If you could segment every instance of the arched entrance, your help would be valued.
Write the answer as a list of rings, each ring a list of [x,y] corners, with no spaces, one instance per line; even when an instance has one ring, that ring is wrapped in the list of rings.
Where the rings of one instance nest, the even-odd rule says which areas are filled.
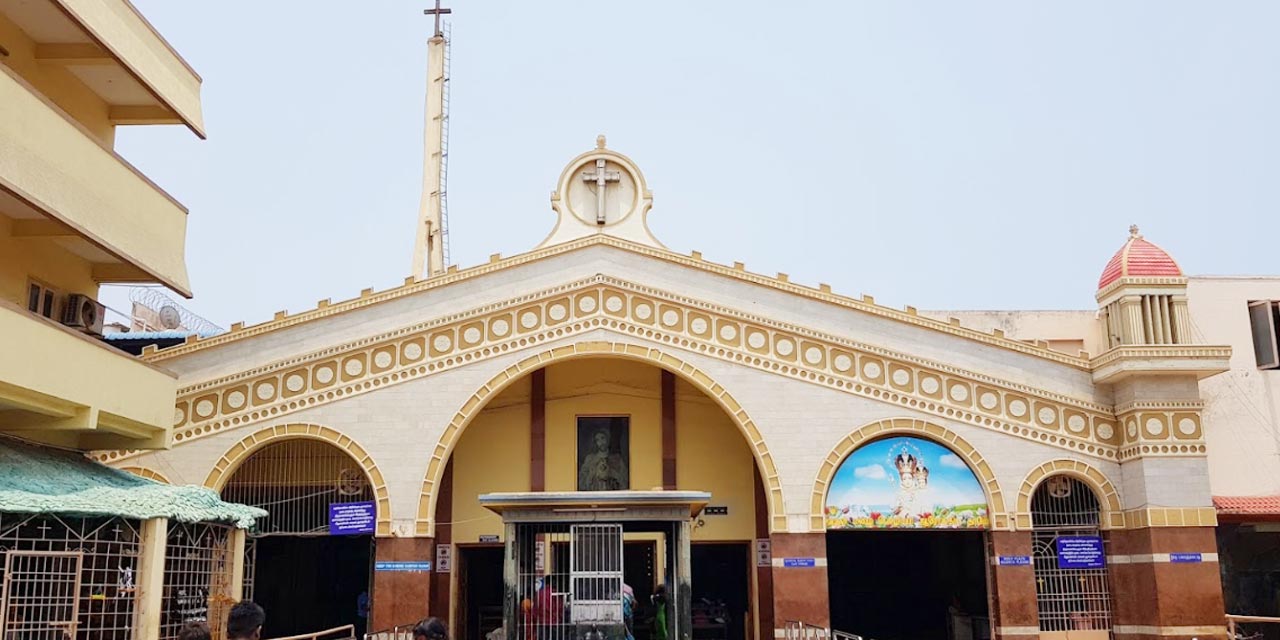
[[[1112,626],[1110,589],[1105,559],[1105,541],[1102,535],[1101,503],[1091,487],[1076,477],[1060,473],[1045,477],[1032,496],[1030,506],[1032,520],[1033,554],[1039,622],[1042,639],[1077,638],[1084,640],[1104,640],[1109,637]]]
[[[263,637],[283,637],[354,623],[358,635],[366,631],[375,527],[379,518],[377,493],[363,464],[336,443],[320,437],[282,434],[278,437],[257,439],[254,447],[239,448],[237,458],[211,476],[209,484],[218,489],[225,500],[261,507],[270,515],[260,519],[246,546],[245,598],[260,603],[269,613]]]
[[[859,440],[825,480],[824,523],[827,534],[828,583],[832,628],[885,640],[911,640],[917,638],[982,638],[989,637],[986,537],[993,516],[989,497],[994,480],[977,475],[986,467],[973,449],[953,434],[944,439],[940,427],[926,425],[933,429],[877,428],[875,436]]]
[[[625,355],[607,351],[587,357],[527,359],[536,365],[503,376],[486,390],[483,400],[470,402],[449,441],[438,479],[429,475],[424,487],[439,487],[433,511],[424,491],[424,501],[439,544],[448,543],[454,555],[451,574],[437,574],[431,613],[449,612],[457,639],[478,640],[502,625],[504,528],[502,519],[483,505],[477,496],[508,492],[590,492],[606,490],[641,493],[658,489],[710,492],[710,507],[693,521],[691,558],[694,637],[753,638],[758,626],[771,633],[773,620],[763,620],[760,603],[772,603],[772,592],[761,583],[753,552],[753,540],[768,537],[771,521],[770,486],[778,489],[776,472],[758,473],[760,459],[768,460],[767,450],[742,411],[726,412],[726,402],[734,402],[722,388],[712,397],[709,378],[675,360]],[[650,594],[667,579],[672,556],[672,534],[627,526],[621,547],[623,580],[636,594],[634,636],[644,640],[652,628]],[[559,603],[569,585],[569,535],[547,531],[536,536],[525,571],[538,574],[527,581],[538,595],[546,584],[550,594],[529,596],[531,619],[554,628],[556,614],[536,615],[539,598]],[[755,437],[743,438],[745,422]]]

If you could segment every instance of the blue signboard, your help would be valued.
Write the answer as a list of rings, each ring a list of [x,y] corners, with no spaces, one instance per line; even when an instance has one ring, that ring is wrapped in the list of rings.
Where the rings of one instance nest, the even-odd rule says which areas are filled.
[[[1202,554],[1200,553],[1170,553],[1170,562],[1175,563],[1199,563],[1203,561]]]
[[[1070,537],[1059,537],[1056,541],[1057,560],[1059,569],[1085,569],[1102,568],[1106,565],[1102,539],[1096,536],[1072,536]]]
[[[375,502],[334,503],[329,505],[329,535],[346,535],[369,534],[375,533],[376,519],[376,511]]]
[[[815,558],[783,558],[783,566],[790,568],[809,568],[817,566]]]
[[[430,572],[432,563],[428,561],[417,561],[399,562],[386,561],[375,563],[375,571],[420,572]]]
[[[1031,566],[1031,560],[1030,556],[998,556],[998,564],[1002,566]]]

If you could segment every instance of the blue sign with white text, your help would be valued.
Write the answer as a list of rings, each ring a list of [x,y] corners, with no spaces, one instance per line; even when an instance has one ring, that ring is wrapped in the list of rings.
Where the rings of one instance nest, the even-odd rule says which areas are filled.
[[[417,561],[399,562],[385,561],[375,563],[375,571],[423,572],[427,572],[431,571],[431,562],[427,561]]]
[[[1102,539],[1096,536],[1072,536],[1057,538],[1056,545],[1058,568],[1063,569],[1084,569],[1103,568],[1105,564],[1105,555]]]
[[[1031,566],[1031,560],[1030,556],[998,556],[998,564],[1002,566]]]
[[[1199,563],[1203,561],[1202,553],[1170,553],[1170,562],[1175,563]]]
[[[376,519],[376,508],[374,502],[333,503],[329,505],[329,535],[354,535],[375,533]]]
[[[783,558],[783,566],[791,568],[807,568],[816,566],[816,562],[815,558]]]

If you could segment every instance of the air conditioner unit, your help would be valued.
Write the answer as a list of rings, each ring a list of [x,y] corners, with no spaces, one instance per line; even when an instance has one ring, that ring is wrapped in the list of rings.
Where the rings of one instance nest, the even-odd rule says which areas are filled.
[[[93,298],[79,294],[73,294],[68,297],[64,310],[63,324],[93,335],[102,335],[105,312],[105,307]]]

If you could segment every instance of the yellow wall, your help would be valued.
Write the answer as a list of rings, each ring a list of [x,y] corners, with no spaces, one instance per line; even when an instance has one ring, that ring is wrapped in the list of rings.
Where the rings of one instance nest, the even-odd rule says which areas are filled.
[[[624,415],[630,417],[630,472],[633,491],[662,488],[661,370],[639,362],[605,359],[585,359],[551,365],[546,372],[546,488],[550,491],[576,491],[576,417],[586,415]],[[754,537],[754,462],[747,443],[729,416],[716,404],[691,385],[677,381],[677,488],[712,492],[712,504],[728,506],[730,516],[704,516],[705,526],[695,529],[695,540],[747,540]],[[530,455],[529,378],[523,379],[495,398],[466,429],[453,454],[453,542],[475,543],[481,535],[501,535],[501,519],[479,506],[476,496],[490,491],[529,491]]]
[[[91,267],[88,261],[63,248],[50,238],[12,238],[11,233],[12,221],[0,211],[0,299],[7,300],[25,309],[27,305],[28,281],[33,278],[55,288],[63,295],[76,293],[97,297],[98,286],[91,276]]]
[[[38,62],[35,58],[35,43],[20,29],[0,13],[0,42],[9,52],[10,56],[0,59],[0,64],[6,65],[81,124],[108,147],[112,147],[114,143],[114,126],[109,119],[109,106],[69,72],[60,66]]]

